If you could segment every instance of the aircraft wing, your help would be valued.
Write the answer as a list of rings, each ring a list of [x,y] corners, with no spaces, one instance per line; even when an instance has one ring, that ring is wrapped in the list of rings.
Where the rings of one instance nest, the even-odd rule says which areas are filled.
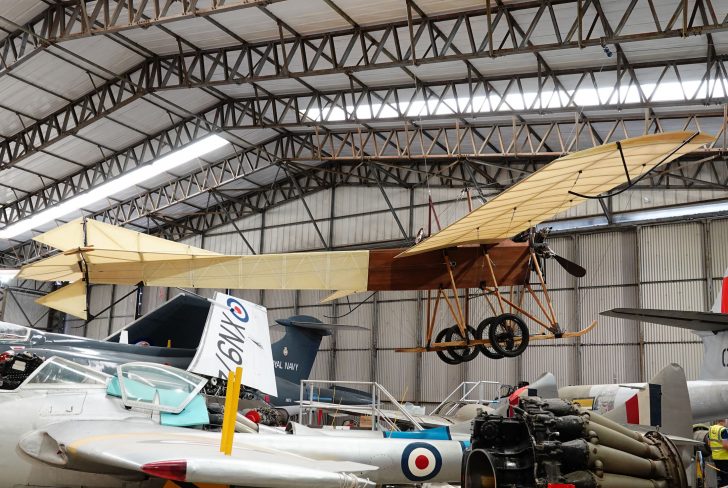
[[[607,311],[601,312],[601,315],[625,319],[659,324],[692,330],[717,333],[728,330],[728,314],[705,312],[682,311],[651,309],[623,308],[616,308]]]
[[[367,406],[363,406],[341,405],[332,403],[320,402],[304,402],[305,406],[310,406],[319,409],[341,413],[346,413],[354,415],[372,415],[371,407]],[[418,415],[410,415],[424,427],[450,426],[454,423],[440,416]],[[381,413],[390,419],[402,422],[411,422],[407,417],[399,411],[391,410],[380,410]]]
[[[646,173],[702,146],[713,141],[715,137],[695,132],[671,132],[631,138],[579,151],[557,159],[493,198],[485,204],[449,226],[401,254],[410,255],[466,244],[495,242],[512,237],[586,200],[585,196],[594,197],[637,179]]]
[[[28,455],[56,467],[80,471],[121,476],[145,475],[165,479],[195,483],[281,488],[293,486],[308,488],[375,487],[374,483],[358,476],[379,468],[374,466],[352,462],[317,460],[273,449],[246,445],[245,436],[236,436],[232,456],[226,456],[219,452],[220,433],[214,433],[162,426],[150,423],[134,423],[126,421],[68,421],[48,426],[25,437],[20,441],[20,448]]]

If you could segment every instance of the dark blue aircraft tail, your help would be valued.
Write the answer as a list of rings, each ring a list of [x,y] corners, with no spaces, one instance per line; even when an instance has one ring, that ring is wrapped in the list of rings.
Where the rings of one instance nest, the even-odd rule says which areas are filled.
[[[279,325],[285,327],[286,332],[284,337],[272,344],[272,355],[276,370],[276,376],[298,385],[302,379],[308,379],[311,371],[323,337],[331,335],[334,329],[338,330],[347,329],[366,330],[365,328],[353,326],[325,324],[312,316],[294,316],[287,319],[275,320]]]

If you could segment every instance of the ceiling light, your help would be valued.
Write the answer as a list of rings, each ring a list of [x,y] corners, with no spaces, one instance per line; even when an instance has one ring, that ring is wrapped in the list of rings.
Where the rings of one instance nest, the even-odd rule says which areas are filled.
[[[8,226],[0,230],[0,238],[8,239],[31,230],[76,211],[126,189],[132,187],[160,174],[169,171],[194,159],[224,146],[229,142],[217,135],[212,135],[191,144],[184,148],[173,152],[151,163],[125,173],[105,183],[57,204],[18,222]]]

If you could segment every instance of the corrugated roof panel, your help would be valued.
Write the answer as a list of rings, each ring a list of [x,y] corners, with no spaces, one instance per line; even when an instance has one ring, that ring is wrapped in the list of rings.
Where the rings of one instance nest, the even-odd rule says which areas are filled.
[[[15,68],[13,72],[18,78],[40,86],[59,97],[64,97],[71,100],[79,97],[92,90],[93,85],[87,73],[83,70],[55,56],[48,51],[44,51]],[[95,82],[100,85],[104,82],[96,77]],[[55,110],[61,107],[54,107],[50,110]],[[65,101],[60,105],[65,105]]]
[[[47,148],[47,152],[51,154],[60,156],[71,160],[83,165],[89,165],[98,161],[105,157],[104,155],[97,145],[87,142],[75,136],[70,136],[64,138]]]
[[[172,23],[168,23],[165,28],[184,39],[198,48],[203,49],[210,49],[229,46],[237,42],[235,38],[213,24],[212,22],[206,21],[201,22],[195,18],[189,19]],[[226,13],[218,18],[240,15],[241,12],[232,11]],[[183,43],[186,48],[189,44]]]
[[[350,24],[330,7],[320,0],[309,0],[305,2],[282,2],[268,6],[267,9],[277,17],[293,28],[298,33],[304,35],[341,29],[349,28]]]
[[[107,118],[105,118],[79,130],[78,134],[87,139],[105,147],[108,147],[116,151],[122,150],[132,145],[145,136],[137,130],[133,130],[134,125],[126,126],[113,121]]]
[[[189,114],[184,113],[182,109],[192,113],[198,113],[216,104],[220,100],[199,88],[191,88],[189,89],[178,89],[159,92],[153,96],[147,95],[146,98],[149,102],[165,107],[171,111],[183,117],[189,116]]]
[[[0,104],[9,109],[34,118],[42,118],[48,114],[53,112],[64,106],[66,103],[62,98],[58,96],[31,86],[24,82],[11,76],[4,76],[0,78],[0,93],[2,93],[2,98]]]
[[[280,134],[280,133],[273,129],[268,128],[262,129],[255,128],[253,129],[232,129],[225,132],[244,141],[250,145],[257,145],[263,142],[271,139]],[[228,139],[232,140],[234,139],[230,138]]]
[[[67,41],[63,43],[63,48],[77,55],[73,56],[64,51],[53,49],[54,53],[71,62],[85,66],[92,72],[97,73],[101,76],[110,79],[114,77],[109,73],[105,73],[93,65],[100,66],[118,75],[122,74],[142,62],[145,58],[111,38],[104,36],[93,36],[84,38]]]
[[[0,137],[8,137],[16,133],[26,127],[33,124],[35,122],[32,118],[21,115],[11,110],[8,110],[4,108],[0,108]],[[4,104],[4,100],[3,100],[0,104]]]
[[[148,134],[154,134],[159,132],[165,128],[170,126],[172,122],[168,112],[157,106],[143,98],[134,101],[120,108],[113,113],[113,119],[125,124],[130,125]],[[174,114],[172,118],[175,124],[182,119]]]
[[[255,95],[255,91],[254,87],[250,84],[237,84],[221,85],[216,87],[217,90],[232,98],[236,98],[251,97]]]
[[[41,0],[14,0],[3,2],[2,9],[3,11],[2,16],[16,23],[21,25],[30,21],[40,14],[49,7],[47,3]],[[14,32],[14,26],[7,25],[4,22],[0,24],[3,28],[0,32],[0,39],[4,39],[8,35],[6,31]]]
[[[247,42],[274,39],[279,37],[278,27],[274,21],[260,10],[251,8],[226,12],[222,15],[216,15],[211,18]],[[229,45],[235,41],[221,29],[217,28],[212,22],[205,22],[201,24],[195,19],[167,24],[169,30],[188,39],[202,49]],[[171,48],[172,52],[177,50],[176,44]],[[206,38],[202,33],[208,33]],[[287,6],[291,2],[285,2]]]

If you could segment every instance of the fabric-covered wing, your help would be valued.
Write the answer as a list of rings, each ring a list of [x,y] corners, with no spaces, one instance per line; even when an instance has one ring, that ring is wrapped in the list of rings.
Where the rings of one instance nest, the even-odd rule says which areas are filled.
[[[610,143],[564,156],[543,167],[456,222],[401,254],[410,255],[465,244],[494,242],[509,238],[586,200],[569,192],[595,197],[628,182],[618,143]],[[631,179],[634,180],[659,165],[669,162],[714,140],[713,136],[692,132],[673,132],[626,139],[620,142],[625,163]]]
[[[184,482],[279,488],[294,486],[305,488],[354,488],[375,487],[374,483],[358,476],[379,468],[374,466],[344,461],[322,461],[299,456],[274,449],[246,446],[245,435],[237,436],[232,456],[226,456],[219,452],[219,434],[180,428],[164,427],[150,423],[134,423],[119,421],[71,421],[51,425],[24,437],[19,446],[27,454],[46,463],[62,468],[102,474],[121,475],[144,474]]]

